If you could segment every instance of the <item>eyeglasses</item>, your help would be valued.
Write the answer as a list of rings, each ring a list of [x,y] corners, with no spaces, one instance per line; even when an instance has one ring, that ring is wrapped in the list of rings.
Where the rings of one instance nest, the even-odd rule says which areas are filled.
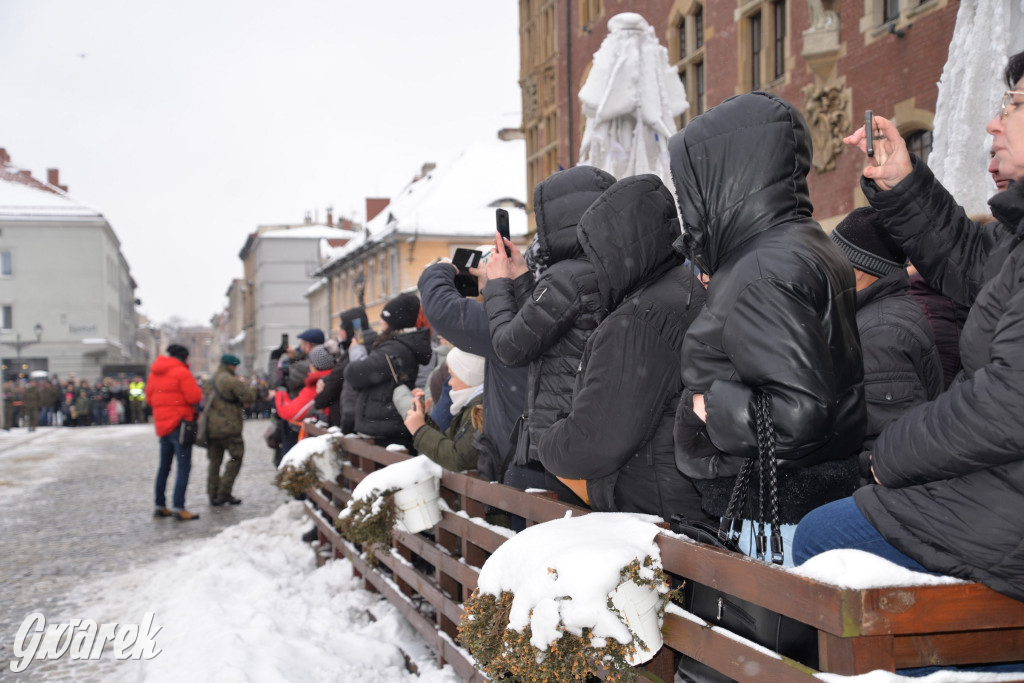
[[[1011,91],[1013,90],[1004,92],[1000,113],[1000,120],[1005,120],[1011,112],[1011,106],[1015,109],[1024,103],[1017,103],[1013,102],[1013,97],[1016,95],[1024,95],[1024,91]]]

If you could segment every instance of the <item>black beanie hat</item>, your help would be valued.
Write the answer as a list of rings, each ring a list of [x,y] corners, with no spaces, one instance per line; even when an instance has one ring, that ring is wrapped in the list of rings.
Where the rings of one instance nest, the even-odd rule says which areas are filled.
[[[420,299],[413,293],[402,293],[387,302],[382,311],[381,316],[384,322],[391,328],[397,330],[414,327],[418,318],[420,310]]]
[[[189,356],[189,350],[185,347],[179,344],[170,344],[167,349],[167,354],[183,362],[186,362]]]
[[[875,209],[868,207],[862,207],[852,211],[836,227],[830,236],[857,269],[880,278],[907,267],[907,256],[883,226]]]

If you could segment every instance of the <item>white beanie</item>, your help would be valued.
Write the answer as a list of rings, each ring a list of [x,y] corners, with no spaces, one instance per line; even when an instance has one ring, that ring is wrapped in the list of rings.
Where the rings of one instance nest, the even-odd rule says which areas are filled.
[[[468,353],[457,348],[452,348],[448,354],[446,360],[450,373],[458,378],[469,387],[473,387],[482,384],[484,380],[485,359],[480,356]]]

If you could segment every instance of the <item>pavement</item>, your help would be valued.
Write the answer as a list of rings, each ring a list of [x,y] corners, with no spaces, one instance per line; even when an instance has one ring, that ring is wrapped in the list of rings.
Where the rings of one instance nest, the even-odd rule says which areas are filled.
[[[46,615],[64,613],[74,607],[69,595],[76,586],[164,558],[172,558],[194,540],[210,537],[245,519],[266,516],[291,498],[273,485],[272,453],[261,439],[269,420],[246,420],[243,435],[247,447],[233,494],[244,502],[238,506],[211,507],[205,492],[207,461],[205,449],[194,448],[192,468],[186,498],[186,508],[201,515],[197,521],[181,522],[171,518],[154,519],[154,484],[159,461],[158,441],[151,424],[83,427],[41,427],[29,434],[24,428],[0,433],[0,663],[10,661],[16,632],[27,615],[37,611]],[[175,472],[172,467],[166,498],[171,501]],[[45,673],[45,662],[39,662],[31,669],[37,676]],[[0,679],[13,674],[0,670]]]

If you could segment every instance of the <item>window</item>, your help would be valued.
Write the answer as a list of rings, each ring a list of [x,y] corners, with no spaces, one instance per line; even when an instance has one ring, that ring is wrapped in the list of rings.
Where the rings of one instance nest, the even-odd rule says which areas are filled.
[[[882,20],[884,24],[898,19],[900,14],[900,0],[883,0],[882,15]]]
[[[602,0],[580,0],[580,18],[581,28],[589,31],[594,23],[598,21],[603,13]]]
[[[757,12],[749,17],[750,45],[750,90],[759,90],[761,87],[761,60],[762,30],[761,13]]]
[[[789,48],[787,30],[788,0],[758,0],[745,4],[743,20],[737,24],[740,33],[738,47],[740,86],[743,90],[771,90],[784,84],[787,77],[787,60]]]
[[[2,251],[0,254],[0,276],[11,276],[13,272],[12,269],[12,253],[9,251]]]
[[[2,329],[7,330],[13,329],[13,307],[10,305],[3,305],[2,310]]]
[[[922,162],[927,163],[932,148],[933,138],[932,131],[926,130],[919,130],[904,137],[909,151],[917,156]]]
[[[685,90],[689,107],[679,119],[677,123],[679,128],[684,127],[686,123],[705,110],[704,35],[703,6],[693,2],[689,7],[682,9],[682,13],[674,20],[676,29],[674,39],[670,35],[670,50],[676,55],[676,67]]]
[[[778,79],[785,75],[785,46],[786,24],[786,13],[785,0],[776,0],[773,4],[774,43],[773,47],[774,61],[773,79]]]

